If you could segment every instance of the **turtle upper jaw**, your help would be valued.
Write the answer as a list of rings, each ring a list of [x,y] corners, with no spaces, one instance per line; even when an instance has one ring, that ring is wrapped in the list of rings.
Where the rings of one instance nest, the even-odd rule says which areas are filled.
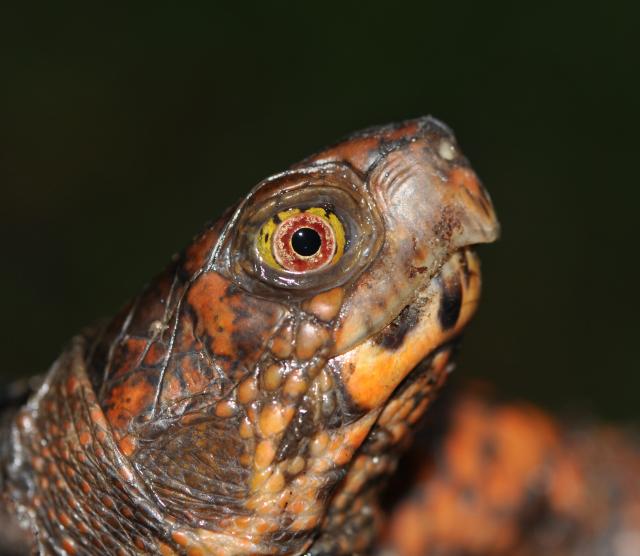
[[[344,387],[353,401],[361,408],[373,409],[382,407],[402,380],[425,358],[439,347],[459,335],[474,313],[479,301],[481,285],[479,259],[473,250],[467,247],[454,252],[442,266],[439,272],[414,293],[394,320],[349,351],[335,357],[334,362],[341,370]]]

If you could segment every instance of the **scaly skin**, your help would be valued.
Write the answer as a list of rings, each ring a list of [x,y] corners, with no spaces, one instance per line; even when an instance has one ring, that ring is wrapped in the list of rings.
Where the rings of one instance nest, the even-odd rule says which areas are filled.
[[[366,550],[376,536],[376,484],[393,471],[401,447],[448,372],[451,345],[476,309],[480,285],[478,261],[470,246],[495,240],[499,228],[489,199],[446,127],[430,117],[362,132],[259,184],[240,204],[206,229],[165,271],[107,325],[78,336],[55,363],[42,386],[12,420],[3,452],[4,499],[25,529],[25,541],[42,554],[352,554]],[[258,250],[257,239],[270,221],[275,227],[290,210],[311,208],[344,226],[345,250],[321,270],[292,273],[274,267],[268,252]]]
[[[214,555],[271,554],[420,556],[534,556],[634,556],[640,553],[640,454],[623,434],[602,429],[562,430],[533,408],[490,404],[476,397],[462,397],[431,423],[414,453],[416,473],[400,472],[414,484],[386,516],[377,504],[381,488],[394,471],[415,427],[449,373],[455,341],[477,307],[480,288],[479,262],[471,246],[496,239],[499,228],[489,199],[446,127],[430,118],[364,131],[259,184],[241,203],[198,236],[172,264],[110,322],[74,338],[26,405],[2,416],[0,424],[0,485],[2,497],[0,546],[16,553],[99,555],[109,554]],[[275,268],[268,237],[290,210],[311,208],[344,225],[344,251],[321,270],[293,274]]]
[[[108,554],[217,555],[266,554],[436,556],[536,556],[634,556],[640,553],[640,454],[627,436],[602,428],[562,429],[529,406],[492,404],[471,395],[456,400],[445,415],[436,415],[414,452],[414,473],[402,469],[400,475],[414,482],[386,516],[378,505],[379,492],[412,438],[412,431],[449,373],[454,343],[476,308],[480,287],[479,263],[470,246],[496,238],[498,225],[489,200],[446,127],[431,118],[364,131],[259,184],[242,203],[204,230],[180,256],[111,322],[74,338],[26,405],[2,416],[0,427],[0,481],[4,526],[0,547],[16,553],[100,555]],[[314,206],[346,226],[344,253],[319,271],[294,274],[274,269],[269,253],[256,248],[258,235],[276,227],[283,211]]]

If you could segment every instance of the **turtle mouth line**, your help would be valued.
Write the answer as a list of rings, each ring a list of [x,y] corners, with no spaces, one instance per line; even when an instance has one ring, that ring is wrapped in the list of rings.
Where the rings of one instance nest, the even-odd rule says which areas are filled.
[[[477,256],[468,246],[452,252],[431,278],[425,280],[426,285],[414,289],[411,296],[394,319],[383,328],[353,349],[336,358],[336,363],[344,369],[344,383],[347,391],[358,406],[372,410],[382,408],[398,385],[426,358],[436,353],[443,346],[455,340],[472,316],[478,303],[480,288],[480,276]]]
[[[469,260],[477,258],[472,246],[465,246],[450,253],[437,268],[433,274],[429,275],[426,267],[421,268],[413,267],[411,271],[421,273],[424,278],[418,286],[413,291],[411,296],[403,306],[402,310],[387,324],[364,341],[370,340],[385,347],[389,344],[399,346],[408,332],[417,326],[419,320],[426,318],[438,319],[440,325],[445,331],[453,328],[457,322],[462,308],[463,303],[475,302],[475,299],[464,299],[463,286],[468,284],[478,273],[470,268]],[[424,307],[432,302],[435,295],[440,295],[441,299],[437,310],[425,311]]]

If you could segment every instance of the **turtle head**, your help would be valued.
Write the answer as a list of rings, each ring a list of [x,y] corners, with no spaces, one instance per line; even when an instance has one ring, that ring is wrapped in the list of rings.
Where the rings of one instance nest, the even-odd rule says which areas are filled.
[[[125,456],[131,459],[164,510],[181,528],[182,539],[191,547],[227,547],[229,553],[299,553],[309,546],[319,531],[360,492],[354,484],[362,479],[353,458],[386,451],[405,434],[399,429],[420,418],[432,390],[447,374],[450,346],[476,309],[480,288],[479,263],[472,246],[497,239],[498,225],[492,204],[447,127],[430,117],[395,125],[366,130],[258,184],[245,199],[194,240],[181,257],[112,323],[101,344],[94,350],[90,367],[103,409]],[[390,432],[391,441],[382,444],[372,437],[381,426]]]
[[[222,241],[216,263],[218,269],[246,291],[283,304],[296,318],[297,333],[291,343],[302,354],[309,352],[330,359],[340,371],[339,383],[355,405],[370,409],[379,408],[414,367],[438,347],[457,336],[476,308],[480,289],[479,263],[472,246],[496,240],[500,230],[490,198],[458,147],[451,130],[433,118],[422,118],[397,125],[375,128],[360,133],[259,184],[237,210]]]

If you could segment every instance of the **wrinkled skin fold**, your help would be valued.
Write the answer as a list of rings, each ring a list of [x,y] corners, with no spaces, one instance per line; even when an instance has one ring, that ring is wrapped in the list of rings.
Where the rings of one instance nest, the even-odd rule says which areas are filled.
[[[3,497],[24,529],[24,542],[42,554],[357,554],[369,549],[378,531],[377,495],[384,478],[391,474],[415,424],[450,371],[452,345],[477,308],[481,270],[472,246],[496,240],[499,227],[489,198],[446,126],[429,117],[361,132],[258,184],[241,203],[196,237],[178,258],[111,321],[77,336],[52,367],[41,387],[7,425],[3,453]],[[344,252],[319,271],[291,272],[277,266],[256,238],[270,218],[274,226],[293,209],[339,220],[346,235]]]

